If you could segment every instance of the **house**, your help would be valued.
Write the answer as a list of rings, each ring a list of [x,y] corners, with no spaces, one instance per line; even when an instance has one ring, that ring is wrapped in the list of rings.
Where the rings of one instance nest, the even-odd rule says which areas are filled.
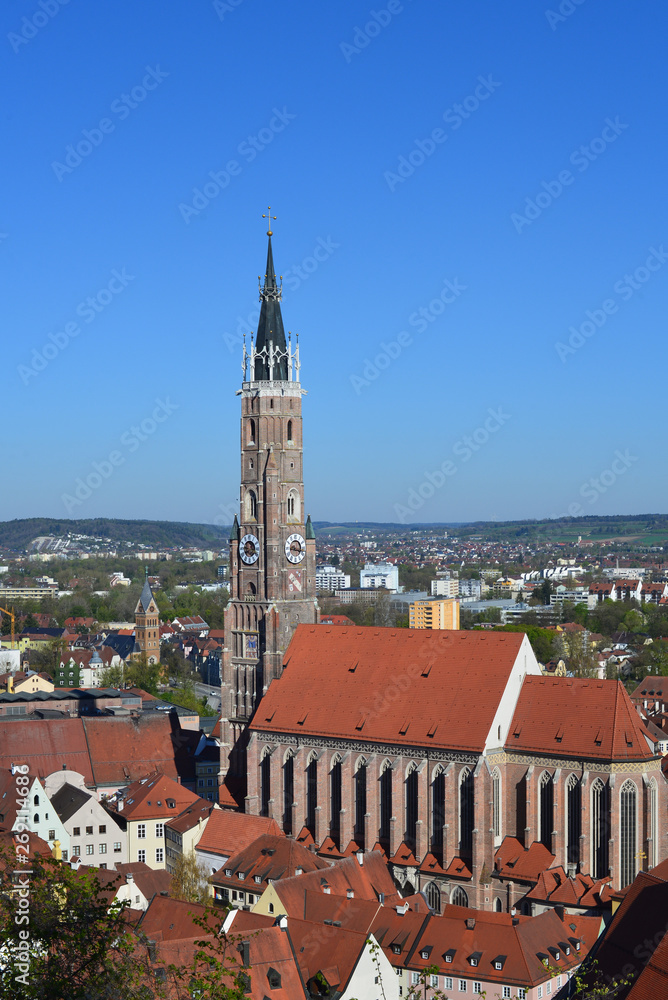
[[[120,902],[127,902],[133,909],[146,910],[153,899],[157,897],[164,897],[171,889],[171,874],[163,869],[155,869],[142,862],[124,862],[117,864],[117,870],[121,877],[116,895],[116,899]]]
[[[186,809],[180,816],[169,819],[165,822],[166,867],[170,873],[174,871],[176,862],[180,856],[193,854],[196,847],[205,829],[213,809],[218,807],[206,800],[198,799],[194,804]]]
[[[250,845],[228,859],[220,869],[208,878],[213,887],[215,902],[234,907],[254,906],[268,886],[283,878],[328,868],[327,863],[292,839],[264,833]]]
[[[48,844],[50,851],[61,849],[66,857],[70,847],[69,834],[60,819],[39,779],[35,776],[22,772],[13,764],[10,769],[0,769],[0,826],[9,831],[27,828],[37,837]],[[27,789],[27,794],[22,795],[20,789]],[[19,806],[19,802],[24,802],[23,808]],[[23,760],[16,764],[25,764]],[[26,784],[24,777],[28,779]]]
[[[275,820],[226,810],[214,810],[210,815],[201,837],[195,847],[196,858],[210,874],[216,873],[233,855],[238,854],[264,834],[282,836],[282,832]]]
[[[40,692],[54,692],[54,686],[53,681],[49,678],[47,674],[28,670],[25,672],[7,673],[0,675],[0,690],[10,693],[22,694]]]
[[[187,809],[195,804],[211,808],[210,804],[199,799],[196,794],[157,770],[134,782],[103,801],[110,816],[127,832],[127,860],[145,862],[152,868],[160,869],[166,867],[165,852],[165,824],[168,820],[181,816]]]
[[[119,862],[127,862],[127,834],[102,806],[95,795],[86,790],[82,779],[76,784],[67,781],[51,796],[51,804],[66,829],[70,845],[70,857],[80,857],[87,865],[91,865],[104,869],[115,869]],[[68,860],[67,851],[63,849],[63,860]]]

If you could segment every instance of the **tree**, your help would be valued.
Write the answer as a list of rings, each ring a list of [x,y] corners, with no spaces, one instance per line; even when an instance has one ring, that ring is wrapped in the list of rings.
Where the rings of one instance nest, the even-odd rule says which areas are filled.
[[[158,663],[152,664],[148,662],[146,655],[147,654],[143,653],[136,659],[131,660],[126,664],[124,674],[126,683],[130,686],[134,686],[153,694],[158,694],[158,687],[162,673],[162,666]]]
[[[206,903],[210,896],[206,870],[197,860],[194,849],[187,854],[180,854],[175,862],[170,893],[173,898],[190,902]]]
[[[114,688],[121,688],[124,684],[124,671],[122,665],[113,665],[101,671],[100,678],[100,683],[101,687]]]

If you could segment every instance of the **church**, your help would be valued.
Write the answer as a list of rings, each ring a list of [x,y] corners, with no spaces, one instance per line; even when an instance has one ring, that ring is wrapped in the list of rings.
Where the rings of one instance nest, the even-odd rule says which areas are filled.
[[[667,855],[666,821],[667,790],[656,748],[620,681],[543,676],[525,634],[348,627],[320,624],[315,593],[315,535],[304,510],[299,346],[284,335],[280,288],[274,272],[271,226],[257,335],[244,350],[241,395],[241,508],[230,538],[231,599],[225,617],[221,729],[231,777],[246,775],[246,812],[274,818],[285,832],[333,861],[359,851],[382,850],[404,896],[422,890],[437,913],[448,903],[508,912],[527,894],[520,873],[529,866],[610,881],[617,890],[630,884],[639,870],[653,867]]]

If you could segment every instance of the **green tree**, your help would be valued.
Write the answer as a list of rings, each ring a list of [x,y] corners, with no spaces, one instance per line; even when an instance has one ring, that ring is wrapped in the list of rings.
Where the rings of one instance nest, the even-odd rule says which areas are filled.
[[[170,894],[173,898],[196,903],[206,903],[210,896],[206,870],[197,860],[194,849],[188,853],[179,855],[174,864]]]

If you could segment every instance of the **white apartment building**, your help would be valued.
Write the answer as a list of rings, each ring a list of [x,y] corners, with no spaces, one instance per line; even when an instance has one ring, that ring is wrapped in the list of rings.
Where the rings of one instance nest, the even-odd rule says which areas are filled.
[[[438,597],[453,598],[459,595],[459,586],[460,582],[457,578],[442,577],[431,581],[431,597]]]
[[[384,588],[392,592],[397,592],[399,589],[399,573],[397,565],[387,562],[377,563],[379,564],[366,563],[363,570],[360,573],[360,588],[365,589],[373,589]]]
[[[69,843],[69,858],[80,857],[85,864],[102,868],[114,869],[119,862],[124,864],[127,860],[127,835],[107,812],[94,795],[88,792],[83,786],[77,786],[65,781],[50,800],[54,810],[67,831]],[[63,860],[68,860],[67,848],[63,848]]]
[[[351,580],[350,575],[344,573],[337,567],[329,565],[321,565],[316,568],[316,590],[319,591],[331,592],[340,589],[349,589]]]

